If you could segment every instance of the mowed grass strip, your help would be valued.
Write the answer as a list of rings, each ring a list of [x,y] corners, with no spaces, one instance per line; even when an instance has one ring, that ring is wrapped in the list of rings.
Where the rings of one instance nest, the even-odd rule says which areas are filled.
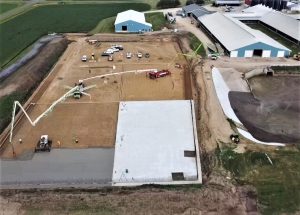
[[[17,7],[23,4],[21,3],[0,3],[0,14],[4,13]]]
[[[115,4],[91,4],[69,5],[68,4],[62,5],[50,5],[38,7],[30,11],[4,23],[0,24],[0,32],[1,36],[0,41],[1,46],[0,61],[1,69],[23,50],[30,45],[35,42],[38,38],[51,32],[65,33],[70,32],[87,32],[91,30],[103,19],[114,16],[118,13],[129,9],[133,9],[139,11],[145,11],[150,9],[149,4],[139,3],[121,3]]]

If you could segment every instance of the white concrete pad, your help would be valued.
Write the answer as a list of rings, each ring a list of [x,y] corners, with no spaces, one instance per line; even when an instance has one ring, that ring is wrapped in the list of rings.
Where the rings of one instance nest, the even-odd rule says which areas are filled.
[[[196,132],[194,109],[194,105],[192,101],[188,100],[173,100],[171,101],[144,101],[120,102],[117,128],[113,174],[113,185],[118,186],[138,185],[150,183],[165,184],[172,184],[201,183],[202,181],[198,142]],[[184,177],[183,181],[174,181],[171,174],[180,172],[183,173]],[[196,157],[185,157],[184,150],[195,151]]]

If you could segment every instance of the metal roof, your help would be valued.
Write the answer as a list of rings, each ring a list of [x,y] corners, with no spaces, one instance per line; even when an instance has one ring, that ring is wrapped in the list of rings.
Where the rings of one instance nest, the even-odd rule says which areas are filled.
[[[139,12],[132,10],[129,10],[119,13],[118,14],[114,24],[117,25],[115,24],[123,23],[123,22],[131,20],[136,22],[141,23],[145,25],[152,26],[152,24],[146,22],[145,19],[144,13]]]
[[[211,12],[206,10],[200,9],[198,9],[191,12],[196,18],[197,16],[197,18],[202,16],[205,15],[213,13],[214,12]]]
[[[218,12],[209,15],[203,16],[197,19],[220,41],[228,51],[232,51],[247,46],[261,42],[270,46],[285,50],[290,50],[276,41],[271,38],[260,31],[252,29],[240,21],[230,17],[229,15],[224,15]]]
[[[206,8],[200,6],[196,4],[192,4],[188,5],[181,8],[186,12],[184,13],[191,13],[192,11],[199,10],[205,11],[209,12],[209,11],[205,9]]]
[[[260,20],[261,21],[266,24],[274,28],[291,37],[299,41],[300,41],[300,21],[284,14],[280,12],[274,11],[272,11],[262,16]]]
[[[283,12],[276,11],[270,8],[260,4],[261,5],[256,5],[243,10],[243,13],[238,16],[236,16],[236,18],[245,17],[252,13],[254,15],[259,18],[256,19],[259,20],[264,23],[272,27],[293,38],[299,41],[300,41],[300,21],[292,17],[282,13]]]

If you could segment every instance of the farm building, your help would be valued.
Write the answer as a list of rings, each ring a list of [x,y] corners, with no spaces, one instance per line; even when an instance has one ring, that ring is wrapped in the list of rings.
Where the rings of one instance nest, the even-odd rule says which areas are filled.
[[[207,10],[203,7],[200,6],[196,4],[189,4],[191,5],[184,6],[182,9],[183,13],[187,16],[193,17],[193,18],[197,20],[200,17],[204,15],[205,15],[213,13]]]
[[[226,54],[230,55],[230,57],[252,57],[256,56],[263,57],[286,57],[290,55],[291,50],[290,50],[260,31],[252,29],[243,23],[238,20],[226,15],[219,13],[210,14],[210,15],[199,17],[200,25],[206,32],[208,34],[224,48]]]
[[[148,23],[145,21],[145,17],[143,13],[132,10],[127,10],[129,11],[126,11],[119,13],[118,14],[114,24],[115,26],[115,32],[125,32],[132,33],[147,32],[152,31],[152,24]]]
[[[271,30],[274,31],[283,37],[297,44],[300,44],[300,36],[299,32],[300,26],[300,21],[294,18],[283,13],[272,9],[263,5],[255,5],[255,6],[244,9],[242,13],[230,13],[230,16],[239,20],[244,21],[254,21],[260,23]]]
[[[242,1],[240,0],[215,0],[214,3],[214,5],[218,6],[221,5],[241,5],[242,3]]]

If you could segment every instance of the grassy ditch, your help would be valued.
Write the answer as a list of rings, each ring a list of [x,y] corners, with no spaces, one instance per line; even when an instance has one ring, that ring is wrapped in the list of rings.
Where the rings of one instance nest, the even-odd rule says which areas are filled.
[[[100,20],[114,16],[118,13],[125,10],[132,9],[140,11],[149,10],[150,8],[149,4],[137,3],[113,3],[109,4],[65,4],[41,6],[31,10],[8,21],[0,24],[0,31],[1,35],[0,42],[1,45],[0,60],[1,69],[23,50],[35,42],[40,37],[51,32],[57,32],[61,33],[70,32],[87,32],[94,28],[98,24]],[[18,25],[18,28],[14,27]]]
[[[258,23],[250,23],[252,24],[246,23],[248,26],[254,29],[259,30],[269,36],[275,40],[288,48],[293,52],[291,52],[291,56],[292,56],[300,51],[300,47],[295,44],[284,38],[278,34],[270,30],[266,27]]]
[[[14,101],[18,100],[16,101],[24,102],[26,98],[26,94],[28,93],[24,92],[18,91],[0,98],[0,133],[3,131],[10,122],[11,121],[12,109]]]
[[[0,3],[0,14],[2,14],[19,6],[23,4],[24,3],[19,2],[21,3]]]
[[[189,32],[188,35],[190,43],[190,48],[195,51],[199,46],[202,42],[193,34]],[[204,59],[206,56],[206,52],[203,46],[203,45],[197,50],[197,54],[203,57]]]
[[[276,73],[288,73],[286,74],[300,73],[300,66],[271,66],[271,67],[274,71]]]
[[[221,150],[217,150],[217,155],[222,165],[226,170],[230,171],[237,181],[242,184],[251,184],[256,187],[258,194],[258,198],[260,209],[263,214],[273,214],[292,213],[300,209],[300,194],[299,190],[300,186],[300,154],[299,150],[286,150],[280,149],[268,155],[272,161],[273,165],[270,162],[264,152],[248,151],[242,154],[235,153],[231,148],[226,148]]]
[[[152,24],[152,27],[153,31],[158,31],[163,29],[163,27],[165,27],[167,23],[167,21],[164,16],[163,12],[156,12],[152,13],[147,13],[145,14],[146,22],[148,22]]]

